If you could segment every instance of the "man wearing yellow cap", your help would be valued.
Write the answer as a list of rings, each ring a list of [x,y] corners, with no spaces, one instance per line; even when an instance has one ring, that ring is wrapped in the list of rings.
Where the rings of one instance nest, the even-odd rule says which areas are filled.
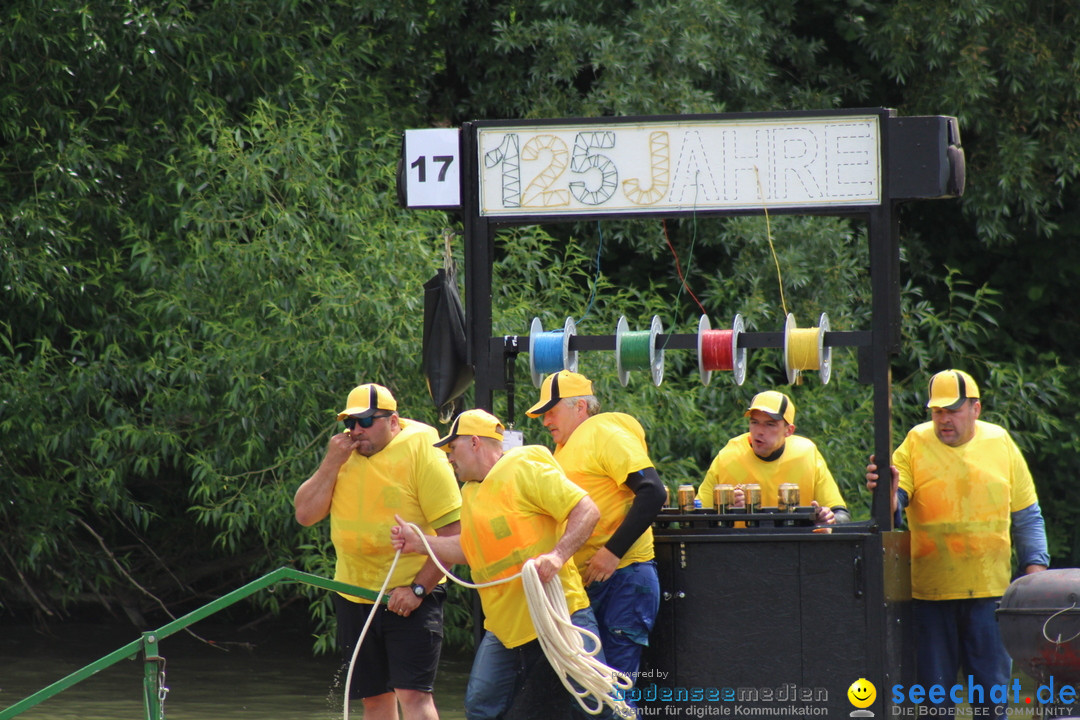
[[[1030,573],[1046,570],[1049,562],[1044,525],[1032,477],[1021,452],[1006,429],[979,419],[982,409],[978,385],[966,371],[951,369],[933,375],[928,388],[931,421],[913,427],[892,456],[892,507],[898,518],[904,507],[911,536],[911,579],[917,648],[917,680],[926,688],[936,684],[951,688],[961,667],[983,690],[981,696],[966,698],[972,707],[979,706],[986,717],[1005,717],[1005,707],[990,700],[991,687],[1009,683],[1012,663],[999,634],[994,609],[1011,581],[1011,562],[1014,546],[1020,571]],[[867,486],[873,490],[879,477],[873,458],[867,468]],[[941,704],[952,708],[953,698],[946,696]]]
[[[460,532],[460,491],[443,454],[432,446],[439,436],[433,427],[398,416],[396,400],[387,388],[370,382],[353,389],[337,419],[345,423],[345,431],[331,437],[324,458],[315,473],[301,485],[294,497],[295,517],[305,527],[329,517],[336,558],[335,580],[370,589],[381,588],[395,553],[385,542],[397,514],[425,530],[445,537]],[[442,633],[443,576],[435,564],[421,556],[401,557],[389,582],[388,602],[374,611],[370,600],[335,593],[338,646],[348,660],[370,612],[376,612],[356,661],[350,689],[351,698],[363,698],[365,719],[397,720],[399,703],[404,720],[438,720],[432,692],[441,649]]]
[[[735,484],[734,507],[742,507],[745,501],[743,491],[738,486],[754,482],[760,485],[763,506],[775,506],[778,500],[779,485],[792,482],[799,486],[801,504],[815,507],[815,524],[827,525],[850,520],[846,505],[825,460],[814,443],[806,437],[795,434],[795,405],[788,396],[776,391],[764,391],[754,396],[744,416],[748,418],[749,431],[731,439],[713,460],[696,494],[705,509],[714,507],[714,486],[720,483]]]
[[[609,665],[634,678],[659,608],[659,585],[654,557],[652,524],[667,495],[648,453],[644,430],[636,419],[624,413],[602,412],[589,378],[565,369],[548,376],[541,384],[540,400],[526,412],[531,417],[540,417],[555,443],[554,456],[571,481],[586,490],[600,509],[601,518],[589,539],[575,555],[575,562],[584,582],[601,631],[601,638]]]
[[[462,494],[461,532],[460,536],[427,538],[432,550],[444,565],[468,563],[474,582],[481,585],[519,574],[527,560],[532,559],[542,583],[559,576],[573,624],[596,634],[596,623],[576,567],[568,561],[589,536],[600,513],[585,491],[569,481],[547,448],[532,444],[503,451],[504,426],[495,416],[478,408],[458,414],[447,435],[437,442],[463,485]],[[466,717],[470,720],[504,717],[530,670],[545,656],[529,613],[523,582],[519,579],[477,589],[484,613],[485,634],[476,650],[465,697]],[[428,553],[428,549],[414,534],[396,526],[392,532],[393,545],[407,553]],[[604,662],[603,650],[596,657]]]

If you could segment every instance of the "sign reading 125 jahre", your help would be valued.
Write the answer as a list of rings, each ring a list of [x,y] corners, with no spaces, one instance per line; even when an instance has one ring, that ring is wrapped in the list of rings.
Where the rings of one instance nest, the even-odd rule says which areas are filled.
[[[879,115],[846,115],[826,117],[794,117],[727,120],[703,118],[630,123],[480,125],[477,129],[480,216],[542,216],[722,210],[875,205],[881,203],[880,124]]]

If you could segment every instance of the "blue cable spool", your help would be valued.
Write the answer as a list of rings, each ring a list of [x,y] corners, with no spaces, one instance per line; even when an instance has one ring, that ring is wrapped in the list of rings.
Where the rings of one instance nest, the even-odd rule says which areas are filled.
[[[531,379],[535,387],[539,387],[545,375],[566,369],[577,373],[577,352],[569,348],[570,338],[576,335],[576,326],[573,318],[568,317],[561,331],[544,332],[539,318],[534,317],[530,325],[529,346]]]

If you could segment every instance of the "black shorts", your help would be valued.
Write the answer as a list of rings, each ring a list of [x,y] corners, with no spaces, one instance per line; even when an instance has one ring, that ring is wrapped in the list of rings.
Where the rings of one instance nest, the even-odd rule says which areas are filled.
[[[379,605],[359,651],[354,668],[350,690],[351,699],[367,698],[402,689],[432,692],[441,650],[443,631],[443,604],[446,594],[445,587],[439,584],[407,618],[388,611],[385,604]],[[373,606],[367,603],[357,603],[347,600],[335,593],[333,597],[337,621],[337,642],[342,651],[346,672],[357,640]]]

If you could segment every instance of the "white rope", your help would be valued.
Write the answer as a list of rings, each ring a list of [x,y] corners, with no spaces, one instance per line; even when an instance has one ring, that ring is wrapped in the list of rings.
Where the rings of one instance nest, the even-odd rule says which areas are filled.
[[[636,717],[635,711],[622,700],[623,693],[633,687],[633,681],[623,673],[597,660],[595,656],[601,648],[600,639],[594,633],[572,624],[560,577],[556,575],[546,583],[541,583],[533,559],[525,561],[522,572],[483,584],[470,583],[457,577],[440,562],[424,534],[418,526],[409,522],[408,526],[419,536],[436,565],[449,579],[462,586],[474,589],[494,586],[522,577],[528,608],[544,654],[564,686],[586,713],[598,715],[605,704],[622,717]],[[591,651],[584,649],[584,636],[591,638],[593,646]],[[590,699],[595,705],[586,704]],[[571,680],[579,687],[573,687]]]
[[[370,609],[361,633],[356,641],[347,672],[344,694],[343,719],[348,720],[350,709],[350,694],[353,671],[359,651],[374,616],[375,611],[379,606],[388,584],[401,554],[399,549],[395,555],[382,585],[375,600]]]
[[[581,707],[590,714],[599,714],[606,703],[621,717],[635,717],[635,712],[621,699],[633,686],[632,680],[623,673],[601,662],[595,657],[601,648],[600,640],[594,633],[574,625],[571,621],[561,581],[557,574],[546,584],[541,582],[533,560],[525,561],[521,574],[530,614],[544,653],[564,686],[575,698]],[[586,636],[592,639],[593,650],[586,650],[583,640]],[[596,705],[591,707],[586,703],[591,699]],[[570,678],[576,683],[577,687],[571,685]]]

